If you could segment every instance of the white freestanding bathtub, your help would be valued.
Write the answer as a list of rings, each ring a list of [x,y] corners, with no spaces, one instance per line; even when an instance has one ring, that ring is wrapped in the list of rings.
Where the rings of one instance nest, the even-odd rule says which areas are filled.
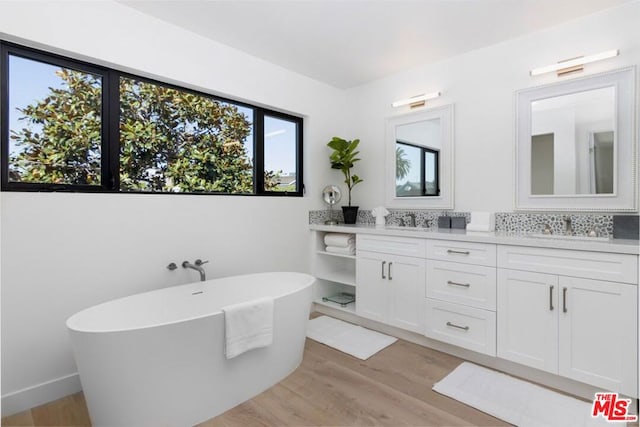
[[[67,321],[79,374],[93,425],[100,426],[190,426],[209,419],[249,399],[275,384],[297,368],[302,360],[314,278],[302,273],[279,272],[237,276],[172,287],[122,298],[89,308],[74,315]],[[274,333],[272,345],[246,352],[228,361],[224,354],[224,316],[221,310],[224,306],[269,296],[274,298]]]

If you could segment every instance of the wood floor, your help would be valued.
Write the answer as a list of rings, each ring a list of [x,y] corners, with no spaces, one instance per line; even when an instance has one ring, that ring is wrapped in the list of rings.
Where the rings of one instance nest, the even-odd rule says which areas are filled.
[[[463,361],[455,357],[400,340],[367,360],[362,361],[311,340],[307,340],[302,364],[293,374],[265,392],[217,417],[202,423],[198,427],[295,426],[489,426],[507,425],[501,421],[432,391],[432,385],[444,377]],[[2,419],[2,426],[89,426],[90,422],[83,395],[79,393],[19,414]]]

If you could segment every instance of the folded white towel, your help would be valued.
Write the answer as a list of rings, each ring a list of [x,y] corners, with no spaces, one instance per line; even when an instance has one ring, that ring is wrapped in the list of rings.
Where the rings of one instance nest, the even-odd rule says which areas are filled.
[[[335,233],[327,233],[324,237],[324,241],[325,245],[329,246],[340,247],[347,247],[355,243],[355,234]]]
[[[252,349],[269,346],[273,340],[273,309],[274,303],[273,298],[261,298],[255,300],[227,306],[222,309],[225,316],[225,354],[228,360]]]
[[[327,246],[326,248],[326,252],[338,254],[349,255],[355,255],[355,247],[354,245],[350,245],[346,247]]]
[[[471,219],[467,227],[467,231],[494,231],[495,227],[495,217],[494,213],[490,212],[471,212]]]

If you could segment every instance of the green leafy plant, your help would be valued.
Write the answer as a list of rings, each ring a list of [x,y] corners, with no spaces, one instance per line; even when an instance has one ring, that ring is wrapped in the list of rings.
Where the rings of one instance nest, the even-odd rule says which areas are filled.
[[[356,150],[360,142],[358,138],[350,141],[334,136],[327,146],[333,150],[330,156],[331,168],[340,170],[344,174],[345,180],[344,181],[348,188],[348,206],[351,206],[351,191],[354,186],[363,181],[361,178],[351,172],[351,170],[356,162],[360,160],[360,159],[356,157],[360,152]]]
[[[253,189],[253,163],[243,143],[251,133],[251,122],[235,105],[184,91],[123,77],[119,81],[120,101],[119,127],[120,133],[120,191],[252,193]],[[10,137],[17,148],[11,155],[9,172],[12,180],[22,182],[100,185],[101,155],[101,107],[102,87],[97,77],[83,72],[61,69],[55,72],[62,84],[60,88],[50,88],[46,96],[18,110],[23,128],[13,130]],[[265,190],[279,191],[280,171],[265,171]]]

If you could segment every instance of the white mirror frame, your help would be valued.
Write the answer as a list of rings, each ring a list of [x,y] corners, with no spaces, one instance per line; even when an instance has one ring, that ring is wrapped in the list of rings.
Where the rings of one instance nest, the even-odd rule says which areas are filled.
[[[515,209],[521,211],[586,211],[609,212],[634,212],[638,211],[637,162],[637,144],[635,124],[636,98],[635,90],[636,74],[635,66],[556,83],[516,91],[516,106]],[[537,100],[607,87],[615,87],[616,98],[615,105],[616,116],[615,121],[614,171],[616,172],[613,194],[531,195],[531,102]]]
[[[386,118],[385,154],[386,154],[385,184],[386,206],[396,208],[454,209],[454,163],[453,158],[454,150],[453,125],[454,109],[453,104],[431,108],[411,113]],[[440,196],[407,197],[397,197],[395,173],[396,165],[396,127],[399,126],[432,119],[440,119],[442,147],[439,154],[439,172]]]

